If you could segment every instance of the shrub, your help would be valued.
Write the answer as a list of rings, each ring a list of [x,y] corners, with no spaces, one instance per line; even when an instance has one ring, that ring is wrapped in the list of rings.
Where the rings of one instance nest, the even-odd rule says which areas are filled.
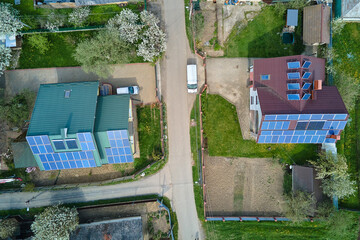
[[[28,41],[31,47],[37,49],[40,54],[43,54],[49,50],[52,45],[49,41],[47,37],[41,34],[32,34],[28,39]]]

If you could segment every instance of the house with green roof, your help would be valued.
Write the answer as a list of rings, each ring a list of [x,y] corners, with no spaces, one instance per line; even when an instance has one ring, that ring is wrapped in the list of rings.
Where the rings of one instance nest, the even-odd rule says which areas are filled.
[[[98,167],[104,164],[125,163],[129,163],[134,161],[133,155],[134,151],[134,141],[132,121],[132,106],[130,95],[126,94],[118,95],[99,96],[99,82],[83,82],[48,84],[42,84],[39,89],[26,138],[28,147],[31,151],[37,166],[42,170],[53,170]],[[15,159],[15,165],[25,166]]]

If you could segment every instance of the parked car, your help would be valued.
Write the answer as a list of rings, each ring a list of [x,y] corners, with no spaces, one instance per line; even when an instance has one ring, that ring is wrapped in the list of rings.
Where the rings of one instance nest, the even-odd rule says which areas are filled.
[[[197,71],[196,64],[188,64],[187,67],[187,83],[188,93],[197,93]]]
[[[117,88],[117,94],[127,94],[134,95],[139,94],[139,87],[137,86],[128,86],[130,87],[125,87]]]

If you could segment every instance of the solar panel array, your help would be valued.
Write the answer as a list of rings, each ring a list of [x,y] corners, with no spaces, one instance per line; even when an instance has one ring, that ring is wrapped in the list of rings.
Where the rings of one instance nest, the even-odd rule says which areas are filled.
[[[131,149],[127,130],[117,130],[115,131],[108,131],[107,133],[110,144],[111,147],[105,149],[107,157],[109,163],[127,163],[132,162],[134,161]]]
[[[288,83],[287,86],[288,90],[296,90],[300,89],[300,84],[298,83]]]
[[[85,132],[87,133],[77,133],[78,141],[79,139],[80,145],[82,150],[94,150],[96,149],[93,141],[92,136],[90,132]]]
[[[289,72],[291,73],[287,73],[288,78],[289,80],[300,79],[300,73],[298,72]]]
[[[53,149],[51,145],[49,137],[45,135],[40,136],[27,136],[26,138],[29,145],[34,155],[38,156],[45,170],[53,170],[70,169],[81,168],[96,167],[95,159],[92,151],[82,151],[66,152],[54,153]]]
[[[300,95],[298,94],[287,94],[288,101],[289,100],[300,100]]]
[[[261,127],[261,131],[258,139],[258,143],[322,143],[326,142],[331,143],[337,141],[332,138],[326,138],[326,136],[333,135],[337,135],[345,128],[347,121],[338,121],[341,120],[345,120],[348,114],[289,114],[287,115],[265,115],[265,121],[262,122]],[[298,120],[295,130],[289,130],[290,120]]]
[[[287,63],[288,69],[295,69],[300,68],[300,62],[298,61],[294,62],[289,62]]]
[[[344,120],[347,118],[347,114],[279,114],[277,115],[265,115],[265,120],[271,120],[269,121],[276,120]]]

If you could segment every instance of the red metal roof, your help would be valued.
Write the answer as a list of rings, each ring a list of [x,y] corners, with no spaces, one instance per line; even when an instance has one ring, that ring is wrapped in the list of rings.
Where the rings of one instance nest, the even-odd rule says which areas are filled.
[[[314,99],[304,100],[287,100],[287,93],[298,93],[302,97],[305,92],[310,93],[313,88],[313,83],[310,89],[306,91],[301,89],[303,83],[308,82],[312,83],[316,80],[325,80],[325,59],[308,56],[299,55],[283,57],[258,59],[254,60],[254,88],[257,89],[261,108],[263,114],[276,114],[299,113],[347,113],[346,108],[336,87],[332,86],[323,86],[322,90],[314,91],[315,94]],[[299,61],[302,67],[303,61],[311,61],[311,66],[307,69],[288,69],[287,62]],[[295,80],[288,80],[287,73],[291,72],[299,72],[301,77],[304,72],[311,72],[310,78],[306,80],[301,79]],[[288,90],[287,83],[300,83],[300,90]],[[270,80],[260,80],[260,75],[264,75],[266,74],[270,75]]]

